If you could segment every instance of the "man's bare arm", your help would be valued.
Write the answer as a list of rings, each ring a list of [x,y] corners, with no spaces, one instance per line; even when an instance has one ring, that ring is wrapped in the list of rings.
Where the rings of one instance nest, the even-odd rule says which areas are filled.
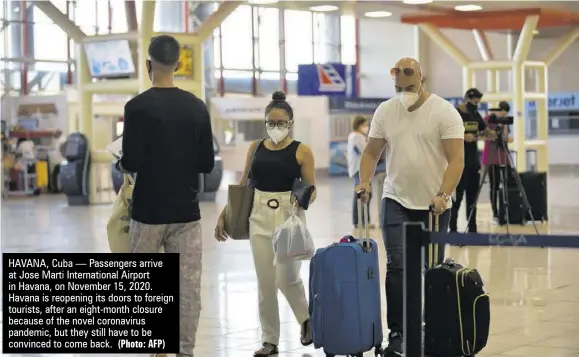
[[[360,180],[361,184],[369,184],[371,180],[375,173],[376,167],[379,160],[386,145],[386,141],[385,139],[369,137],[368,141],[364,150],[362,154],[360,166]]]
[[[448,165],[444,175],[442,184],[439,191],[446,194],[451,195],[455,190],[461,178],[464,166],[464,143],[463,139],[446,139],[442,141],[443,149]]]

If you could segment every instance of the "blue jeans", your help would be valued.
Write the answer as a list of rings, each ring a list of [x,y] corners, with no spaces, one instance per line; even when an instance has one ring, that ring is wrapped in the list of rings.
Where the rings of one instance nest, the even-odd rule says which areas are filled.
[[[382,201],[382,220],[381,225],[383,238],[386,250],[387,264],[385,288],[386,292],[387,314],[387,322],[389,329],[393,332],[397,332],[402,333],[403,321],[403,253],[402,249],[403,231],[403,222],[423,222],[428,229],[429,221],[429,210],[412,210],[406,208],[396,201],[385,197]],[[448,231],[450,215],[450,211],[448,210],[439,216],[439,231],[444,232]],[[444,247],[438,248],[438,262],[442,262],[444,258]]]
[[[358,201],[355,191],[354,193],[352,210],[353,224],[355,226],[357,226],[359,222],[358,211]],[[356,173],[353,177],[354,183],[354,187],[355,187],[360,184],[360,180],[359,173]],[[367,204],[368,210],[367,209],[368,215],[368,223],[370,223],[370,199]],[[363,225],[366,222],[362,222]]]

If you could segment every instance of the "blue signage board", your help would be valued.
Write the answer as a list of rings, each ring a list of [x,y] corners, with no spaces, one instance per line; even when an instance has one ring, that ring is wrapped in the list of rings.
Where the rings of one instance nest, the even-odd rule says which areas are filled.
[[[355,114],[373,114],[379,105],[389,98],[354,98],[334,97],[330,97],[329,102],[330,112],[354,113]]]
[[[298,74],[297,93],[301,96],[319,96],[323,95],[333,97],[331,96],[346,97],[351,98],[356,97],[356,65],[345,65],[341,63],[329,63],[327,64],[311,64],[298,66]]]
[[[551,111],[579,110],[579,93],[567,92],[563,92],[559,93],[552,93],[548,95],[548,110]],[[536,111],[536,102],[528,102],[526,109],[530,111]]]

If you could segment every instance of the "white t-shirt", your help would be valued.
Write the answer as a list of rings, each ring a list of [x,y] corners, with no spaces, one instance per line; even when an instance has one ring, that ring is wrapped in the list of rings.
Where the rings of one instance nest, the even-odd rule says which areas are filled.
[[[347,149],[348,171],[349,177],[353,177],[359,170],[361,159],[361,155],[366,145],[367,140],[365,136],[358,132],[351,132],[348,137]]]
[[[442,145],[442,139],[464,139],[464,129],[463,122],[458,112],[450,102],[432,93],[421,107],[412,112],[408,112],[397,97],[382,103],[375,112],[368,137],[384,139],[387,141],[386,152],[386,178],[384,184],[383,196],[395,200],[408,209],[423,210],[428,209],[432,199],[439,191],[447,166],[447,162]]]

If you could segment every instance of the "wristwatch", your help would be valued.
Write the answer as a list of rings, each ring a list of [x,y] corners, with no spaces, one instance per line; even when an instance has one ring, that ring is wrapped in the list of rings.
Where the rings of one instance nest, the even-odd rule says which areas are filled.
[[[438,198],[439,197],[441,197],[447,202],[449,202],[451,200],[451,196],[445,193],[441,192],[437,193]]]

